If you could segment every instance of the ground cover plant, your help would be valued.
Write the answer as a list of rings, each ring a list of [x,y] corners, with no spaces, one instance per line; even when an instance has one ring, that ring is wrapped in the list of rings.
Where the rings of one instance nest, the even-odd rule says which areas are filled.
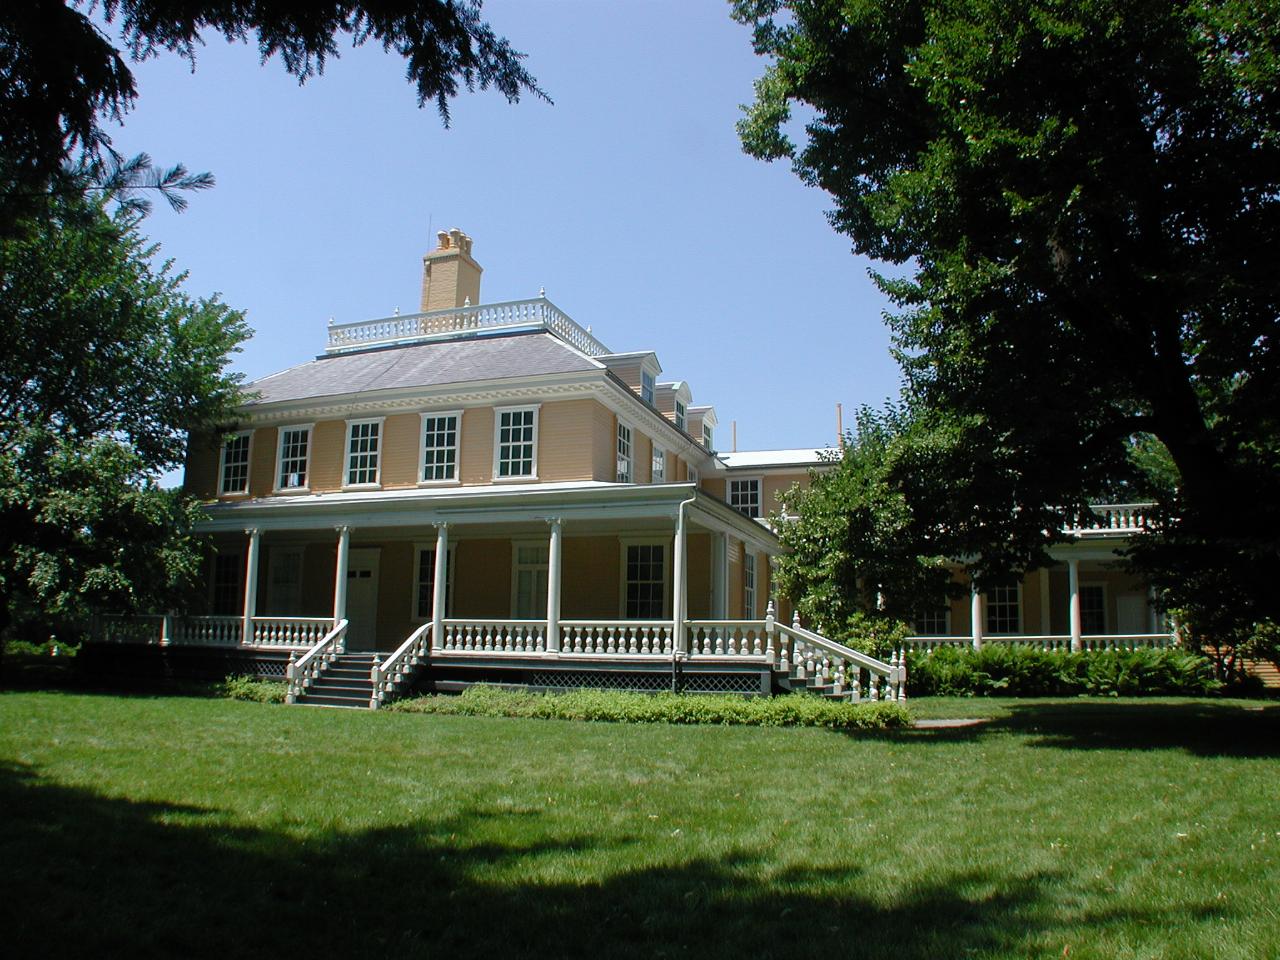
[[[910,712],[902,705],[889,702],[850,704],[803,695],[749,698],[727,694],[652,694],[599,690],[583,690],[551,694],[528,692],[478,684],[457,695],[429,695],[392,703],[391,710],[413,713],[639,723],[709,724],[771,726],[810,726],[851,731],[895,729],[911,725]]]
[[[0,912],[10,955],[526,957],[1049,957],[1261,957],[1280,939],[1280,914],[1266,891],[1280,887],[1280,712],[1274,707],[1228,700],[917,701],[919,714],[986,711],[988,721],[964,728],[845,733],[820,729],[616,724],[274,707],[210,697],[122,696],[21,691],[0,693]]]
[[[1207,658],[1176,649],[1148,649],[1084,652],[1048,651],[1002,644],[989,644],[980,649],[944,647],[930,653],[914,652],[908,653],[908,689],[911,696],[1143,696],[1176,695],[1201,696],[1219,691],[1224,685],[1214,677],[1213,665]]]

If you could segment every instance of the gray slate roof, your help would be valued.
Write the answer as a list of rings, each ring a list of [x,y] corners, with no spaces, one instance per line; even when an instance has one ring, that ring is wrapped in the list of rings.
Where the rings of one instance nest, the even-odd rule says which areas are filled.
[[[260,394],[250,405],[326,397],[376,390],[419,387],[597,370],[601,366],[549,333],[534,333],[423,343],[322,357],[247,384],[246,390]]]

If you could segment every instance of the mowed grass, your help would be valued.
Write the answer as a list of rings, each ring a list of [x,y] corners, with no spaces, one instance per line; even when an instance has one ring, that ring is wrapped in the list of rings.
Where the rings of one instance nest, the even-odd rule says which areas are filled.
[[[1100,957],[1273,957],[1280,948],[1280,707],[1217,701],[919,702],[921,716],[991,715],[981,726],[852,736],[820,730],[611,724],[349,712],[190,698],[15,692],[0,694],[0,924],[7,956],[729,957]]]

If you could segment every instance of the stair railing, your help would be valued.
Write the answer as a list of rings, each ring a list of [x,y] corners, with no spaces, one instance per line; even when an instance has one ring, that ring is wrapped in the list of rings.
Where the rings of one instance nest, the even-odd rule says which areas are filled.
[[[399,685],[410,676],[417,666],[429,658],[431,622],[427,622],[413,632],[389,658],[380,664],[375,660],[371,670],[372,690],[371,706],[374,710],[387,701]]]
[[[345,651],[345,643],[348,621],[344,619],[338,621],[330,631],[299,658],[295,660],[292,652],[286,671],[287,685],[286,702],[291,704],[295,702],[337,656]]]
[[[870,700],[906,701],[906,675],[905,658],[900,650],[894,652],[888,663],[840,644],[802,627],[796,614],[790,627],[780,620],[775,626],[778,636],[778,669],[796,679],[830,687],[833,694],[858,702],[865,696]]]

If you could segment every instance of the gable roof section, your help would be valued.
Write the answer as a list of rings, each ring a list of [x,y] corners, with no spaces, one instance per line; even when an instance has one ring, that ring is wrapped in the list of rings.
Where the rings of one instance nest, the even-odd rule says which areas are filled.
[[[246,407],[387,389],[425,387],[598,370],[603,366],[546,332],[422,343],[321,357],[247,384],[245,391],[258,394]]]

